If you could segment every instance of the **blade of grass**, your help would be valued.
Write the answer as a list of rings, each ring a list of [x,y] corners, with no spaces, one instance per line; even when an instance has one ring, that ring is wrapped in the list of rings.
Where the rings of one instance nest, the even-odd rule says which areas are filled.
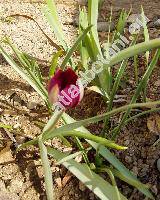
[[[147,26],[147,23],[145,17],[144,11],[142,5],[141,7],[141,11],[142,23],[144,31],[144,35],[145,41],[149,41],[149,34]],[[143,93],[143,101],[146,102],[146,96],[147,90],[146,92],[147,88],[147,83],[146,81]],[[146,64],[148,68],[149,55],[149,51],[148,51],[145,53],[146,57]]]
[[[58,160],[56,164],[58,165],[63,164],[63,163],[75,158],[78,156],[83,155],[83,151],[84,152],[83,150],[72,154],[67,155],[66,153],[66,157],[62,158],[63,159],[58,159]],[[87,149],[85,149],[86,153],[87,152],[92,149],[91,148],[91,147]]]
[[[140,182],[135,175],[128,170],[115,156],[109,150],[103,146],[98,146],[100,145],[92,141],[88,140],[86,140],[96,151],[99,147],[99,154],[100,154],[111,164],[118,170],[127,177],[134,180],[138,181],[140,184]],[[75,120],[65,113],[64,113],[62,118],[66,124],[70,124],[75,122]],[[138,189],[144,194],[148,194],[146,195],[152,199],[154,199],[152,195],[146,187]],[[81,127],[76,129],[87,134],[91,133],[86,129],[87,128]]]
[[[126,14],[128,13],[123,9],[122,10],[120,16],[118,20],[118,21],[115,32],[114,33],[112,40],[112,44],[116,39],[119,39],[119,34],[123,35],[125,26],[126,25],[126,21],[129,15],[130,14]]]
[[[106,200],[115,200],[116,198],[114,187],[109,184],[108,182],[101,178],[101,177],[90,170],[87,165],[83,164],[83,165],[71,159],[71,160],[64,162],[63,165],[72,173],[81,181],[101,199]],[[56,150],[51,148],[47,148],[48,152],[49,155],[54,157],[56,159],[62,159],[66,157],[66,154],[60,152]],[[126,200],[126,198],[121,194],[120,193],[121,200]]]
[[[51,66],[49,71],[49,75],[51,78],[54,74],[58,63],[58,58],[63,54],[63,50],[61,50],[59,51],[53,55],[51,63]]]
[[[110,116],[116,114],[125,110],[132,109],[130,108],[145,107],[159,105],[160,103],[160,101],[156,101],[154,102],[142,103],[138,103],[126,105],[115,109],[111,111],[97,116],[82,120],[69,124],[63,126],[57,129],[51,130],[43,133],[46,133],[47,135],[52,134],[57,134],[62,133],[67,131],[67,132],[80,127],[83,126],[85,126],[91,123],[94,123],[102,120],[106,118],[106,116]]]
[[[104,68],[106,68],[114,65],[126,59],[147,51],[155,48],[159,48],[160,46],[160,39],[154,39],[152,40],[151,40],[147,42],[143,42],[127,48],[119,52],[109,60],[109,63],[105,64],[104,63]]]
[[[93,40],[91,41],[96,43],[95,44],[94,46],[96,47],[95,49],[95,51],[97,47],[99,54],[101,54],[101,50],[98,36],[97,27],[98,11],[98,0],[93,0],[95,1],[89,0],[88,1],[88,19],[89,25],[93,25],[91,29],[91,36]]]
[[[80,36],[79,34],[79,36],[73,45],[67,53],[67,54],[62,63],[60,67],[62,69],[64,69],[66,64],[67,64],[74,51],[75,51],[80,43],[85,37],[90,30],[92,26],[90,26],[86,28]]]
[[[154,108],[146,111],[144,111],[129,118],[125,121],[125,125],[131,121],[132,121],[137,118],[142,116],[145,115],[149,114],[153,112],[159,112],[160,110],[160,108]]]
[[[81,55],[82,64],[85,70],[89,69],[88,68],[88,61],[89,55],[87,51],[87,48],[86,48],[84,40],[82,41],[81,42],[79,46],[80,55]],[[88,27],[88,23],[86,10],[84,9],[80,9],[79,18],[79,34],[82,34],[83,30]],[[86,36],[87,38],[87,35]]]
[[[112,172],[109,168],[106,168],[105,170],[108,174],[112,182],[113,187],[115,188],[115,193],[117,197],[116,198],[117,200],[121,200],[120,193],[117,186],[114,176]]]
[[[42,162],[43,169],[44,173],[44,177],[45,183],[46,188],[47,200],[56,200],[56,199],[53,192],[53,183],[52,174],[48,158],[47,154],[47,150],[41,139],[40,140],[39,138],[38,143],[40,150],[40,154]]]
[[[53,132],[46,133],[43,137],[43,141],[45,141],[49,139],[53,139],[55,137],[59,135],[65,136],[69,136],[81,138],[87,139],[103,145],[107,147],[113,148],[119,150],[124,150],[128,148],[126,147],[125,147],[115,144],[114,142],[101,137],[93,135],[94,134],[88,134],[78,131],[72,130],[74,131],[69,131],[59,132],[57,128],[56,131],[57,129],[56,134],[53,130]]]
[[[144,88],[146,82],[148,82],[150,76],[157,62],[160,55],[160,49],[158,50],[157,50],[154,56],[154,57],[151,62],[142,78],[135,92],[135,93],[132,98],[130,104],[132,104],[136,102],[141,92]],[[113,131],[114,135],[113,133],[113,138],[117,137],[116,136],[119,132],[127,118],[131,110],[132,109],[128,108],[125,114],[124,114],[120,123]]]
[[[137,85],[138,83],[138,73],[139,75],[138,70],[138,64],[137,59],[138,61],[138,56],[136,54],[134,57],[134,67],[135,81]]]
[[[48,98],[47,96],[47,92],[44,93],[46,94],[43,93],[37,85],[25,71],[15,63],[15,62],[6,52],[2,47],[0,44],[0,49],[2,54],[6,60],[14,69],[19,75],[29,83],[42,98],[46,103]],[[45,87],[44,90],[45,92]]]
[[[12,129],[12,126],[0,123],[0,128],[11,129]]]
[[[141,5],[141,10],[142,24],[143,25],[144,33],[145,41],[148,42],[149,40],[149,34],[146,22],[144,11],[142,6]],[[149,52],[149,51],[147,51],[146,54],[146,62],[148,66]]]
[[[63,46],[64,50],[67,50],[67,45],[65,41],[64,35],[60,24],[58,18],[58,16],[55,4],[53,0],[47,0],[47,6],[49,7],[44,6],[42,9],[42,11],[47,19],[57,38],[62,46]]]
[[[146,190],[144,192],[145,195],[152,199],[154,199],[153,195],[149,192],[148,191],[148,186],[137,181],[129,178],[130,177],[126,177],[125,175],[114,169],[111,169],[111,170],[114,175],[115,176],[119,178],[125,182],[135,187],[139,190],[140,190],[140,191],[144,189],[142,188],[146,188]]]

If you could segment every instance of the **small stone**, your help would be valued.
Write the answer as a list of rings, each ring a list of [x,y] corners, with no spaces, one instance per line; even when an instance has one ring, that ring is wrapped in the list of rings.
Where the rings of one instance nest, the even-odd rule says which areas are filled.
[[[78,0],[78,5],[84,6],[87,5],[87,0]]]
[[[160,87],[160,80],[158,80],[153,84],[158,87],[159,85]]]
[[[156,195],[158,194],[158,190],[156,185],[153,185],[151,188],[152,192]]]
[[[29,110],[30,109],[31,110],[36,109],[37,105],[37,103],[35,102],[28,102],[27,106]]]
[[[82,182],[79,182],[79,188],[81,191],[85,191],[86,187],[85,186]]]
[[[157,168],[159,171],[160,173],[160,157],[157,161]]]
[[[137,177],[138,173],[138,169],[135,165],[132,169],[132,171]]]
[[[126,156],[125,159],[125,160],[127,163],[131,163],[132,162],[132,158],[130,156]]]
[[[13,127],[15,129],[19,128],[20,126],[21,128],[21,124],[20,123],[16,123]]]
[[[109,25],[110,27],[110,31],[113,31],[115,27],[114,28],[114,23],[111,23],[111,24],[107,22],[98,22],[97,27],[98,31],[101,32],[108,32],[109,30]]]
[[[95,199],[95,195],[92,193],[89,194],[90,200],[94,200]]]
[[[128,146],[130,142],[130,140],[126,140],[125,142],[124,140],[124,146]]]

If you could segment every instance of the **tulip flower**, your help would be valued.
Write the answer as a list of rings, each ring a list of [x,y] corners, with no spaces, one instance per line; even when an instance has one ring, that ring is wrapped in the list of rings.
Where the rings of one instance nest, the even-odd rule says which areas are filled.
[[[62,109],[71,108],[75,107],[81,100],[83,96],[84,92],[84,88],[80,80],[76,74],[71,68],[67,68],[64,72],[60,69],[57,70],[55,74],[51,79],[48,86],[49,100],[51,104],[54,104]]]

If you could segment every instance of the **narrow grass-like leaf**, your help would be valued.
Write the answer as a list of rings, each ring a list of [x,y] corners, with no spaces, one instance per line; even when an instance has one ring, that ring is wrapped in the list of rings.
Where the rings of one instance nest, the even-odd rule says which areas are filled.
[[[151,74],[159,58],[160,54],[160,49],[158,50],[157,50],[151,62],[142,78],[132,98],[130,104],[132,104],[136,102],[138,97],[140,96],[140,94],[144,88],[145,84],[148,81]],[[129,107],[126,112],[122,118],[122,119],[119,125],[117,125],[119,126],[115,128],[115,132],[113,138],[115,138],[118,133],[123,125],[129,114],[131,110]],[[114,130],[113,131],[114,133]]]
[[[54,75],[55,71],[56,68],[58,63],[56,62],[58,62],[58,58],[63,54],[63,50],[61,50],[59,51],[53,55],[51,63],[51,66],[49,72],[49,76],[52,77]]]
[[[111,185],[106,181],[89,169],[87,165],[83,164],[83,165],[79,163],[72,159],[71,160],[64,162],[63,165],[72,173],[81,181],[85,184],[86,188],[87,187],[95,193],[100,199],[105,200],[115,200],[116,198],[114,187]],[[66,157],[66,154],[60,152],[52,148],[47,148],[48,152],[49,155],[56,159],[62,159]],[[120,194],[121,200],[128,200],[121,194]]]
[[[75,158],[78,156],[83,155],[83,151],[80,151],[72,154],[66,155],[67,156],[63,158],[58,160],[56,164],[58,165],[63,164],[63,163]],[[89,148],[85,150],[87,152],[92,149],[90,148]]]
[[[45,126],[43,130],[43,137],[45,134],[45,132],[48,132],[54,129],[57,122],[60,118],[62,115],[64,111],[62,110],[59,111],[57,110],[56,109],[52,116],[48,122]]]
[[[40,150],[40,154],[42,162],[43,169],[44,173],[44,177],[46,189],[47,199],[50,200],[56,200],[53,192],[53,183],[52,174],[48,158],[47,154],[47,150],[41,139],[39,139],[38,142]]]
[[[79,34],[79,36],[73,45],[67,53],[67,54],[62,63],[60,68],[63,69],[64,69],[66,64],[67,64],[73,53],[77,48],[81,41],[85,38],[87,34],[90,30],[92,26],[90,26],[86,28],[80,36]]]
[[[64,50],[67,50],[67,45],[65,41],[64,35],[60,24],[58,19],[58,15],[56,9],[56,7],[54,1],[50,0],[47,0],[48,6],[49,7],[44,6],[42,9],[42,11],[47,19],[55,34],[61,45],[63,46]]]
[[[146,42],[150,41],[149,40],[149,31],[148,33],[147,23],[145,17],[144,11],[142,5],[141,7],[141,11],[142,23],[144,31],[144,37]],[[146,62],[148,66],[149,55],[149,51],[147,51],[146,54]]]
[[[1,45],[0,44],[0,49],[2,54],[6,60],[14,69],[19,75],[31,85],[44,100],[47,101],[47,96],[45,94],[47,94],[47,92],[44,94],[37,85],[29,75],[27,74],[26,73],[22,68],[18,66],[14,60],[8,55]],[[45,92],[45,87],[44,90]]]
[[[0,128],[11,129],[12,129],[12,126],[0,123]]]
[[[86,141],[96,150],[98,149],[99,154],[100,154],[111,164],[118,170],[123,174],[130,179],[131,179],[135,180],[139,182],[139,181],[136,176],[132,173],[115,157],[108,149],[101,145],[102,146],[98,146],[100,145],[92,141],[88,140]],[[62,117],[65,123],[67,124],[74,123],[75,121],[75,120],[65,113],[64,113]],[[142,188],[138,189],[144,194],[148,194],[149,198],[151,196],[152,198],[152,195],[149,191],[149,190],[144,187],[144,188],[140,189]],[[87,133],[90,134],[90,133],[86,128],[82,127],[76,129],[78,130],[87,134]]]
[[[48,8],[50,11],[50,12],[52,15],[54,21],[57,26],[57,30],[58,28],[60,35],[61,33],[63,40],[64,38],[64,37],[61,24],[59,20],[59,19],[56,6],[54,0],[46,0]]]
[[[89,69],[88,68],[88,62],[89,54],[87,50],[87,47],[85,45],[84,39],[83,42],[82,40],[79,46],[79,50],[81,55],[82,64],[85,70]],[[79,19],[79,34],[82,34],[83,30],[88,27],[88,23],[86,10],[84,9],[81,10],[80,8]]]
[[[112,182],[112,184],[115,189],[115,193],[117,197],[116,198],[117,200],[121,200],[120,193],[117,186],[114,176],[112,172],[108,167],[107,169],[104,170],[108,173],[108,174]]]
[[[120,16],[118,20],[118,21],[115,32],[113,36],[112,41],[113,42],[117,39],[119,38],[119,34],[123,35],[124,30],[126,22],[128,15],[124,9],[122,9]]]
[[[70,136],[75,137],[75,136],[79,138],[82,138],[90,140],[105,146],[108,147],[113,148],[119,150],[124,150],[128,148],[126,147],[125,147],[115,144],[115,142],[111,141],[101,137],[91,134],[86,134],[82,132],[74,130],[72,131],[67,131],[61,132],[61,129],[59,132],[58,130],[57,128],[55,132],[53,131],[52,133],[52,131],[48,133],[45,134],[45,136],[43,136],[43,141],[50,139],[52,139],[57,136],[59,135],[64,136]]]
[[[137,63],[138,59],[138,56],[136,54],[134,57],[134,67],[135,81],[137,85],[138,83],[138,73],[139,75],[138,70],[138,61]]]
[[[98,0],[93,0],[95,1],[89,0],[88,1],[88,19],[89,25],[93,25],[91,29],[91,36],[93,40],[92,39],[93,44],[95,42],[96,45],[94,45],[98,50],[99,54],[101,54],[101,50],[99,41],[98,36],[97,27],[98,11]]]
[[[160,108],[155,108],[145,111],[142,112],[133,116],[128,118],[124,123],[125,125],[131,121],[132,121],[137,118],[141,117],[141,116],[149,114],[153,112],[159,112],[160,110]]]
[[[138,181],[125,176],[125,175],[114,169],[111,169],[111,170],[115,176],[119,178],[129,184],[137,188],[138,190],[143,191],[144,194],[151,199],[154,199],[153,195],[149,192],[148,187],[147,185],[143,184],[142,183]],[[143,189],[146,188],[146,190]]]
[[[139,54],[155,48],[159,48],[160,46],[160,39],[154,39],[152,40],[151,40],[147,42],[143,42],[127,48],[119,52],[109,60],[109,63],[105,64],[104,63],[104,68],[106,68],[110,66],[112,66],[130,57],[134,57],[132,56],[137,55]]]
[[[50,129],[50,131],[47,131],[47,135],[52,134],[57,134],[70,131],[74,129],[76,129],[82,126],[85,126],[91,123],[93,123],[103,120],[108,116],[111,116],[118,113],[132,108],[143,107],[159,105],[160,103],[160,101],[154,101],[156,102],[141,103],[131,104],[120,107],[106,113],[93,117],[82,120],[69,124],[63,126],[57,129]],[[44,136],[46,133],[45,131]]]

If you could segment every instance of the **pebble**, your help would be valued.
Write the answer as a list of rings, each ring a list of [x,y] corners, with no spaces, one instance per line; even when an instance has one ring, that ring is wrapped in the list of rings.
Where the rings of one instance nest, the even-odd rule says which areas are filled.
[[[87,0],[78,0],[78,5],[84,6],[87,5]]]
[[[98,31],[101,32],[108,32],[109,30],[109,25],[110,25],[110,31],[112,32],[114,29],[115,28],[114,23],[111,23],[111,25],[108,23],[110,22],[98,22],[97,27]]]
[[[79,182],[79,188],[81,191],[85,191],[86,187],[85,186],[82,182]]]
[[[35,102],[28,102],[27,106],[29,110],[30,109],[31,110],[36,109],[37,105],[37,103]]]
[[[125,160],[127,163],[132,163],[132,157],[128,156],[127,157],[126,155]]]
[[[157,161],[157,168],[159,171],[160,173],[160,157]]]

